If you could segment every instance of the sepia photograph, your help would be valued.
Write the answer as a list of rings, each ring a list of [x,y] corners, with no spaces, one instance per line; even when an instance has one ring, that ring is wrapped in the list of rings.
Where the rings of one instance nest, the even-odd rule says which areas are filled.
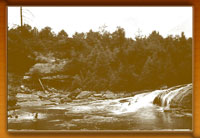
[[[8,6],[7,47],[7,128],[9,132],[16,132],[65,131],[69,132],[78,131],[82,132],[89,131],[114,131],[112,132],[123,131],[131,132],[138,131],[193,131],[193,15],[193,10],[192,6],[105,6],[62,6],[58,7],[26,6]]]

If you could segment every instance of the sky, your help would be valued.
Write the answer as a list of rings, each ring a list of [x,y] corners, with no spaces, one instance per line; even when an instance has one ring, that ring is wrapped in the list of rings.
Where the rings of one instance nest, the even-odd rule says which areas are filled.
[[[112,32],[116,30],[117,26],[124,28],[127,37],[133,38],[137,35],[147,36],[154,30],[158,31],[161,35],[165,37],[169,35],[180,35],[183,31],[187,37],[192,37],[192,7],[132,7],[130,6],[122,7],[74,7],[22,7],[23,11],[23,17],[24,23],[36,27],[40,30],[47,26],[51,27],[53,32],[57,33],[63,29],[71,36],[76,32],[87,32],[91,29],[94,31],[99,31],[101,27],[105,25],[107,31]],[[20,7],[8,7],[8,24],[9,28],[13,28],[20,24]]]

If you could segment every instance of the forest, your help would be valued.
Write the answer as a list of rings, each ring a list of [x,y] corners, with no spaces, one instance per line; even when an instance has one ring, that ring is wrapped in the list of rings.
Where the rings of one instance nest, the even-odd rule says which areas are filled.
[[[43,81],[49,87],[53,87],[57,89],[64,89],[69,91],[73,91],[77,89],[92,91],[98,91],[109,90],[115,92],[125,91],[127,92],[151,89],[158,89],[164,86],[169,87],[181,84],[192,83],[192,38],[186,38],[183,31],[180,35],[173,36],[171,35],[164,37],[156,31],[152,31],[147,37],[139,34],[133,38],[126,38],[125,31],[122,27],[117,27],[113,33],[106,31],[106,28],[102,28],[98,31],[91,30],[87,32],[80,33],[76,32],[72,37],[69,37],[66,31],[62,29],[58,34],[54,33],[50,27],[45,27],[39,31],[36,27],[32,28],[30,25],[26,24],[15,28],[8,28],[7,53],[8,54],[7,69],[9,74],[20,76],[30,75],[34,81],[34,78],[43,78],[47,77],[60,76],[59,81],[54,78],[53,82]],[[50,69],[45,71],[42,67]]]

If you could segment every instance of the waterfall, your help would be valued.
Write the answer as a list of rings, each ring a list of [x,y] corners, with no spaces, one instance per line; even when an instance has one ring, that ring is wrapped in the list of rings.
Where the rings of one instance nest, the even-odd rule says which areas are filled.
[[[168,109],[172,107],[183,107],[190,108],[192,103],[192,84],[188,84],[186,85],[181,85],[177,86],[162,90],[157,90],[150,92],[146,93],[138,94],[133,97],[118,99],[118,104],[119,110],[114,111],[114,113],[118,114],[130,112],[136,112],[138,109],[151,107],[156,105],[159,106],[163,107],[166,109]],[[127,102],[125,102],[121,103],[119,102],[123,100]]]

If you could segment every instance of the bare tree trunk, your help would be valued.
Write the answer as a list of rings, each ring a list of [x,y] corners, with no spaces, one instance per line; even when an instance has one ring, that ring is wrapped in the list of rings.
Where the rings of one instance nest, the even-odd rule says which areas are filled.
[[[38,79],[41,86],[44,92],[45,94],[46,92],[46,91],[40,79]]]

